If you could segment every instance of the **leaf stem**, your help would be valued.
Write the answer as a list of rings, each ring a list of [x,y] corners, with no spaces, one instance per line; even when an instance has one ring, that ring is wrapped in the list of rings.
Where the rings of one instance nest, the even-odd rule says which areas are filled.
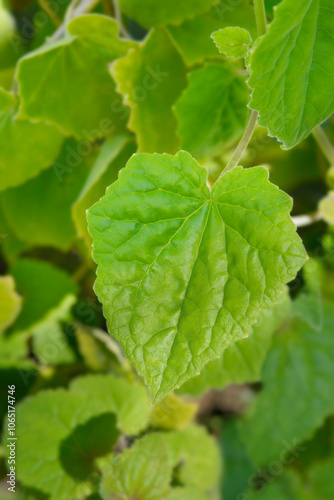
[[[259,36],[263,36],[267,31],[267,22],[265,8],[264,1],[262,0],[254,0],[254,6],[256,21],[258,33]]]
[[[221,174],[219,178],[220,178],[228,171],[232,169],[238,165],[242,156],[248,145],[251,139],[253,134],[256,127],[258,116],[258,112],[252,109],[250,116],[247,126],[243,135],[232,157]],[[257,27],[259,36],[264,35],[267,31],[267,24],[265,8],[264,4],[264,0],[254,0],[254,9]]]
[[[126,38],[131,39],[131,36],[125,27],[123,23],[121,10],[119,5],[118,0],[112,0],[114,9],[114,15],[115,19],[118,23],[119,29],[120,34],[124,36]]]
[[[319,125],[313,129],[312,133],[315,139],[323,153],[328,160],[331,165],[334,165],[334,147],[328,137],[324,130],[322,129],[320,125]]]
[[[250,116],[247,126],[243,135],[237,147],[234,152],[232,157],[226,166],[222,173],[220,177],[228,171],[239,165],[238,164],[243,154],[249,143],[255,129],[258,117],[258,112],[253,110],[252,109]]]
[[[54,10],[49,3],[48,0],[38,0],[38,3],[40,7],[44,10],[49,17],[53,23],[57,28],[61,26],[62,22],[60,18],[57,15]]]
[[[82,0],[80,4],[74,9],[72,14],[72,19],[82,14],[92,11],[100,1],[101,0]],[[65,35],[66,31],[66,22],[63,22],[59,28],[55,31],[51,37],[48,37],[47,41],[54,41],[60,39]]]

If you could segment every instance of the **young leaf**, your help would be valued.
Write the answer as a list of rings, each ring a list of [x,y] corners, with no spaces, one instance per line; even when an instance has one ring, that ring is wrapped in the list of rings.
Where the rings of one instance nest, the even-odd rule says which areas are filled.
[[[251,456],[258,466],[266,465],[272,460],[279,458],[281,453],[285,451],[287,446],[292,449],[301,442],[309,438],[312,434],[334,410],[334,406],[332,394],[332,382],[334,375],[334,368],[332,360],[334,355],[334,318],[333,309],[330,304],[324,304],[324,318],[322,328],[320,332],[311,328],[305,323],[295,323],[292,329],[283,335],[277,337],[264,366],[263,375],[264,388],[257,400],[248,419],[244,425],[245,440]]]
[[[21,102],[19,117],[45,121],[55,124],[67,135],[73,135],[77,138],[93,141],[104,136],[114,135],[117,131],[125,129],[129,112],[122,106],[120,98],[115,90],[115,85],[108,70],[108,64],[116,58],[124,56],[129,48],[134,46],[134,43],[119,40],[117,36],[118,26],[115,20],[98,14],[89,14],[77,17],[67,25],[69,34],[60,40],[45,45],[21,59],[17,69],[17,78],[20,90]]]
[[[56,309],[61,303],[64,298],[69,295],[76,295],[77,288],[68,275],[63,271],[45,262],[26,258],[17,261],[11,268],[11,273],[15,280],[18,292],[24,297],[22,310],[14,324],[12,329],[19,330],[25,330],[42,321]]]
[[[0,191],[10,187],[19,185],[38,174],[43,170],[49,167],[58,155],[63,139],[63,137],[56,128],[45,123],[41,124],[32,123],[26,120],[19,121],[13,118],[17,109],[18,103],[14,95],[0,88],[0,140],[1,144],[0,157]]]
[[[8,275],[9,276],[0,276],[0,302],[1,306],[0,317],[0,333],[13,323],[20,312],[21,308],[22,299],[15,290],[15,284],[14,280],[12,276]]]
[[[140,46],[130,51],[126,57],[115,62],[111,67],[111,71],[118,85],[117,90],[124,95],[125,103],[131,107],[131,116],[129,124],[129,128],[136,133],[139,150],[145,152],[164,152],[175,153],[179,147],[179,139],[176,133],[176,120],[171,108],[181,94],[182,90],[186,87],[186,69],[182,59],[166,33],[159,30],[152,30]]]
[[[98,266],[95,290],[104,307],[110,333],[120,342],[125,353],[147,384],[152,402],[158,402],[171,391],[198,373],[207,362],[218,357],[231,342],[247,336],[251,325],[255,322],[261,310],[273,304],[277,299],[283,284],[291,280],[305,261],[305,251],[289,216],[291,199],[268,181],[268,171],[261,167],[245,170],[239,166],[226,174],[215,184],[211,193],[207,185],[207,174],[189,154],[181,151],[176,156],[164,155],[134,155],[101,200],[88,211],[89,230],[94,242],[93,256]]]
[[[262,366],[265,360],[272,341],[272,336],[286,317],[290,308],[290,300],[286,291],[281,296],[278,301],[272,308],[264,310],[260,315],[256,324],[252,326],[248,338],[240,340],[236,342],[232,342],[222,354],[220,358],[212,361],[205,365],[199,376],[191,379],[182,386],[178,392],[182,394],[186,394],[197,396],[211,389],[221,389],[230,384],[237,384],[260,381]]]
[[[220,53],[224,54],[230,58],[239,58],[244,57],[247,55],[252,39],[250,33],[246,30],[242,28],[238,27],[228,27],[212,33],[211,37],[216,45]]]
[[[240,26],[246,29],[256,38],[257,32],[253,6],[246,0],[237,0],[239,1],[229,4],[224,1],[213,5],[209,11],[201,14],[193,18],[185,20],[181,25],[170,25],[165,28],[184,59],[187,65],[192,65],[203,62],[207,58],[217,58],[217,50],[210,38],[211,34],[223,27],[228,27],[236,25]]]
[[[274,21],[270,24],[268,33],[260,39],[251,58],[249,67],[251,74],[248,84],[253,90],[250,108],[259,111],[259,124],[268,128],[270,135],[278,138],[286,149],[292,148],[307,136],[315,126],[327,119],[334,111],[334,96],[332,91],[334,84],[334,67],[333,63],[334,45],[334,37],[330,35],[334,30],[334,12],[332,0],[285,0],[276,8]]]
[[[249,97],[248,90],[244,78],[236,75],[235,70],[229,65],[223,65],[215,63],[208,63],[203,67],[190,73],[189,78],[189,84],[175,105],[175,113],[179,123],[178,132],[181,139],[181,147],[198,157],[216,153],[225,148],[242,133],[246,125],[249,112],[247,108]],[[197,99],[200,94],[202,99]]]
[[[86,214],[86,210],[101,198],[105,193],[106,187],[113,183],[117,178],[119,171],[136,150],[135,144],[127,135],[123,134],[106,140],[101,149],[81,191],[76,201],[72,206],[72,214],[79,236],[84,238],[90,251],[91,245],[91,239],[87,231]]]
[[[169,24],[178,24],[184,20],[184,19],[191,18],[209,9],[215,0],[183,0],[181,3],[176,0],[170,0],[167,2],[156,2],[156,0],[146,0],[140,3],[136,0],[120,0],[120,6],[122,11],[128,16],[133,19],[142,26],[146,28],[162,26]]]
[[[70,248],[76,235],[75,226],[71,217],[71,208],[86,180],[94,158],[94,152],[88,156],[81,157],[77,152],[81,144],[71,139],[65,141],[61,153],[52,167],[45,171],[35,178],[16,188],[8,189],[0,195],[0,203],[10,229],[11,234],[29,246],[53,246],[65,251]],[[75,166],[67,161],[71,155],[77,155]]]

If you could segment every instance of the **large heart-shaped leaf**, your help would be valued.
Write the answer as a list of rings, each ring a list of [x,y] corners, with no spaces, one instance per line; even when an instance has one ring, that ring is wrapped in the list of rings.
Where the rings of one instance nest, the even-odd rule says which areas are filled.
[[[241,166],[225,174],[210,191],[207,185],[207,173],[188,153],[181,151],[176,156],[142,154],[134,155],[101,200],[90,209],[88,215],[89,230],[94,242],[94,258],[98,265],[95,290],[103,305],[110,332],[121,344],[126,355],[146,382],[153,402],[160,400],[173,389],[197,374],[208,361],[218,357],[231,342],[247,336],[250,326],[257,320],[260,310],[269,306],[277,299],[283,284],[292,279],[305,260],[305,251],[289,216],[292,203],[289,197],[268,181],[268,171],[262,167],[245,170]]]

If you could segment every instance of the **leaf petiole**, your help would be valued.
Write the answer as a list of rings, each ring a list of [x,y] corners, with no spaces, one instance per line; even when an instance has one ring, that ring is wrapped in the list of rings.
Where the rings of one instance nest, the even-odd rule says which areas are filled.
[[[319,125],[313,129],[312,133],[315,139],[323,153],[328,160],[331,165],[334,165],[334,147],[328,137],[324,130],[322,129],[320,125]]]
[[[242,156],[248,145],[251,139],[257,124],[258,115],[257,111],[252,110],[250,116],[247,126],[243,135],[232,157],[221,174],[220,177],[221,177],[228,171],[232,169],[238,165]],[[264,35],[267,31],[267,26],[266,15],[265,11],[264,0],[254,0],[254,8],[257,27],[259,36]]]

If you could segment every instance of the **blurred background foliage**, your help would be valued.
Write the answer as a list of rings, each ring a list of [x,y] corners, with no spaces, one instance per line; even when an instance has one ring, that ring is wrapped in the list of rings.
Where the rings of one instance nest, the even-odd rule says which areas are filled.
[[[240,60],[231,61],[219,55],[209,35],[223,26],[242,26],[257,38],[252,4],[249,0],[162,2],[130,0],[73,3],[63,0],[0,0],[0,345],[1,413],[3,444],[0,450],[1,499],[11,498],[6,485],[6,440],[7,384],[14,384],[17,409],[17,499],[38,499],[203,499],[246,500],[258,497],[273,500],[332,500],[334,496],[334,409],[333,390],[334,368],[334,240],[332,227],[321,220],[298,230],[311,259],[274,308],[262,316],[248,338],[231,346],[218,361],[209,363],[202,373],[152,409],[148,404],[146,390],[118,346],[108,334],[101,307],[93,291],[95,265],[91,258],[91,240],[87,231],[85,210],[101,197],[135,151],[173,153],[186,148],[208,171],[210,185],[214,183],[229,159],[247,123],[249,93],[244,65]],[[312,136],[287,152],[259,126],[242,160],[243,166],[267,165],[271,181],[294,198],[293,215],[317,213],[319,202],[333,186],[333,173]],[[332,118],[325,125],[328,136],[334,140],[334,123]],[[278,1],[266,0],[268,19]],[[115,25],[111,18],[117,17],[120,27],[120,39]],[[107,14],[107,21],[91,14]],[[63,18],[70,21],[66,32]]]

